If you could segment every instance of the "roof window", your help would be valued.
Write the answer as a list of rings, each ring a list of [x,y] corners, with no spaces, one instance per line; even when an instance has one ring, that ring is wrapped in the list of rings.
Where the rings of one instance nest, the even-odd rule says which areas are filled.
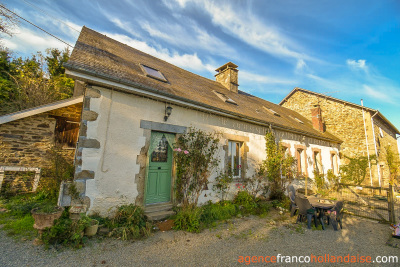
[[[160,71],[142,64],[139,65],[141,66],[143,71],[146,75],[146,76],[165,82],[167,82],[166,78],[164,76]]]
[[[304,124],[304,122],[299,119],[295,117],[292,117],[290,114],[289,117],[293,119],[302,124]]]
[[[233,104],[236,105],[238,104],[233,100],[224,94],[216,91],[214,90],[213,89],[214,94],[218,96],[221,100],[227,103]]]
[[[265,107],[264,105],[263,108],[270,113],[276,116],[279,116],[280,118],[280,114],[273,110],[273,109]]]

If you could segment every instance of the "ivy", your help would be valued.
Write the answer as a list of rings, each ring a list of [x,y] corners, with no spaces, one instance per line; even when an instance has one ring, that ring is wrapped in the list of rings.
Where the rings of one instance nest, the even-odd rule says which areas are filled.
[[[354,183],[358,185],[360,185],[365,179],[369,165],[367,156],[360,156],[352,158],[350,157],[345,156],[349,161],[349,163],[340,167],[341,182],[344,183]],[[371,157],[370,155],[370,160],[372,160],[376,159],[376,155],[372,155]]]

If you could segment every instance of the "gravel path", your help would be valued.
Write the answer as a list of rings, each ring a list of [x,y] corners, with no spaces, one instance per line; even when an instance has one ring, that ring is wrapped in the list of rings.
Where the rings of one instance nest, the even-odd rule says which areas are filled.
[[[59,252],[53,249],[47,250],[40,246],[33,246],[31,241],[25,242],[17,241],[5,235],[4,231],[0,231],[1,252],[0,250],[0,266],[4,267],[9,266],[248,266],[238,262],[239,256],[276,256],[277,254],[295,256],[323,255],[327,253],[337,256],[356,255],[372,256],[373,261],[378,256],[396,256],[400,259],[400,249],[385,245],[390,235],[389,227],[369,220],[348,216],[344,220],[344,229],[335,232],[330,226],[324,231],[308,230],[293,223],[293,219],[287,220],[275,213],[264,218],[251,217],[233,220],[228,223],[223,223],[211,230],[206,230],[199,234],[193,234],[180,231],[157,232],[144,241],[129,242],[107,239],[102,241],[92,240],[85,248],[78,250],[65,249]],[[285,263],[275,264],[265,263],[252,264],[250,265],[308,266],[313,264]],[[400,266],[400,263],[388,263],[381,266]],[[317,266],[332,266],[332,263],[318,263]]]

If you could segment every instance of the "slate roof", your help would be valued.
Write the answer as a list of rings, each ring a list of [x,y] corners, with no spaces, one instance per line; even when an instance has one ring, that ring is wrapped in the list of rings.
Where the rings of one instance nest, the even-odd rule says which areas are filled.
[[[107,80],[134,87],[139,86],[154,93],[186,101],[190,103],[235,115],[238,119],[243,118],[249,118],[259,123],[296,132],[324,140],[341,143],[341,140],[328,132],[322,133],[313,128],[311,122],[296,112],[241,91],[237,93],[231,92],[219,83],[192,73],[169,63],[121,43],[86,27],[83,27],[70,58],[65,66],[67,70]],[[141,68],[140,64],[159,70],[165,77],[167,82],[147,77]],[[222,101],[213,91],[220,92],[235,101],[237,105]],[[262,107],[270,108],[281,116],[275,115]],[[298,122],[295,118],[300,119],[304,124]]]
[[[304,93],[315,95],[321,98],[323,98],[342,103],[346,105],[352,106],[359,109],[365,108],[363,109],[371,112],[374,113],[378,112],[377,115],[379,117],[390,126],[395,133],[400,135],[400,133],[398,129],[381,113],[377,110],[367,107],[363,106],[350,102],[336,98],[326,95],[308,90],[302,88],[296,87],[279,103],[279,105],[283,105],[294,93],[300,91]]]

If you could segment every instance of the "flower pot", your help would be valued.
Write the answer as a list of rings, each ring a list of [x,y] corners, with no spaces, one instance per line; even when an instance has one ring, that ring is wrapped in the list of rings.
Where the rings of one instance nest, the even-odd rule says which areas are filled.
[[[31,212],[32,215],[34,219],[35,223],[33,226],[35,229],[39,230],[39,232],[43,231],[45,228],[52,227],[54,223],[54,220],[60,218],[64,210],[64,208],[62,207],[58,207],[58,206],[54,208],[54,211],[50,212],[43,212],[38,208],[34,208]]]
[[[86,236],[92,236],[96,235],[97,231],[98,231],[99,223],[97,220],[92,220],[90,226],[86,227],[84,232]]]

